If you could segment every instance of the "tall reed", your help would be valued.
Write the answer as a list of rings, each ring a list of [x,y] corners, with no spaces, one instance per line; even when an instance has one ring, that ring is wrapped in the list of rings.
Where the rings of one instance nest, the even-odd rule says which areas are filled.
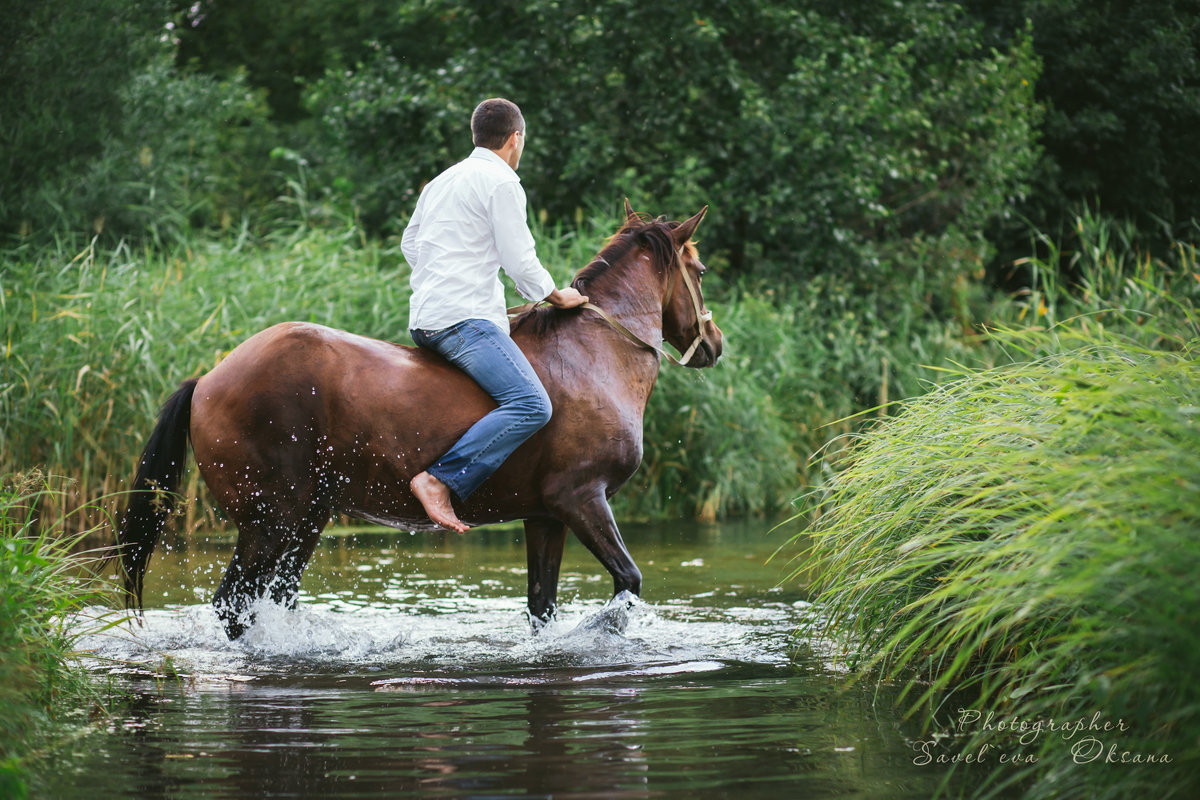
[[[408,269],[394,240],[367,240],[351,221],[338,227],[282,226],[269,236],[254,240],[244,230],[219,239],[191,236],[163,243],[161,249],[99,248],[94,243],[37,250],[22,245],[0,253],[0,471],[19,471],[38,465],[74,480],[42,501],[50,518],[123,489],[160,404],[183,379],[203,373],[246,337],[274,323],[294,319],[318,322],[383,339],[407,341]],[[976,360],[977,348],[955,323],[939,321],[925,309],[922,287],[864,297],[833,279],[814,280],[801,287],[753,287],[722,283],[718,264],[704,286],[707,299],[727,335],[726,358],[712,371],[665,368],[648,410],[644,465],[617,501],[622,516],[719,518],[735,514],[776,514],[808,478],[808,456],[846,426],[828,425],[880,399],[917,393],[939,373],[919,365]],[[619,225],[617,218],[600,215],[567,227],[534,221],[539,255],[561,284],[587,263]],[[210,501],[188,504],[184,528],[220,525]],[[190,471],[188,495],[198,496],[197,472]],[[83,527],[98,521],[73,518]]]
[[[101,707],[101,691],[73,656],[74,643],[86,628],[98,629],[108,623],[97,619],[81,626],[76,615],[86,607],[112,596],[108,583],[93,577],[104,554],[74,552],[82,535],[64,535],[62,525],[43,525],[37,517],[43,495],[53,484],[38,473],[0,476],[0,709],[0,797],[20,797],[25,795],[39,752],[51,751],[67,730],[87,724],[90,711]]]
[[[243,339],[274,323],[293,319],[316,321],[395,341],[406,336],[408,281],[396,243],[368,243],[352,228],[337,231],[303,230],[265,242],[191,239],[164,251],[97,248],[93,243],[74,253],[63,242],[53,251],[5,251],[0,303],[4,321],[0,378],[0,471],[19,471],[38,465],[73,478],[69,485],[43,498],[51,518],[77,507],[101,508],[91,502],[123,487],[162,401],[183,379],[206,372]],[[85,528],[99,520],[76,517]]]
[[[1190,675],[1200,652],[1200,600],[1195,575],[1200,563],[1200,332],[1197,327],[1194,248],[1179,244],[1174,264],[1122,251],[1112,239],[1078,253],[1073,285],[1057,285],[1044,273],[1022,300],[1016,316],[1056,324],[998,332],[993,339],[1014,362],[991,370],[969,370],[904,404],[899,414],[858,436],[842,469],[825,492],[811,497],[810,528],[795,539],[797,578],[810,581],[818,606],[807,632],[834,640],[857,674],[907,682],[911,711],[950,723],[951,736],[931,751],[950,758],[991,748],[984,766],[990,791],[1018,786],[1030,797],[1194,796],[1200,788],[1200,693]],[[1031,724],[1099,719],[1118,727],[1104,732],[1015,734],[984,727],[972,713]],[[1000,766],[999,757],[1018,750],[1038,761]],[[1106,223],[1080,218],[1081,242]]]

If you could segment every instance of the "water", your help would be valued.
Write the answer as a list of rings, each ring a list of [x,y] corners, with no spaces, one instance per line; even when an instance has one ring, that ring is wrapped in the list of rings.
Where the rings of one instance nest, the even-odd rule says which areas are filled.
[[[134,702],[57,763],[42,792],[47,797],[495,797],[644,798],[679,792],[690,797],[928,797],[941,776],[936,767],[914,765],[911,741],[918,733],[895,719],[889,691],[843,690],[846,676],[828,668],[816,648],[791,636],[809,606],[801,588],[779,583],[787,564],[763,564],[784,538],[757,524],[625,526],[626,540],[644,573],[644,599],[609,603],[610,579],[578,542],[570,542],[564,559],[559,619],[535,636],[524,619],[524,550],[519,530],[481,531],[466,536],[364,532],[326,538],[304,578],[299,609],[259,608],[259,621],[239,642],[228,642],[208,602],[231,552],[230,543],[199,543],[156,554],[147,577],[145,625],[122,626],[84,639],[97,671],[134,694]]]

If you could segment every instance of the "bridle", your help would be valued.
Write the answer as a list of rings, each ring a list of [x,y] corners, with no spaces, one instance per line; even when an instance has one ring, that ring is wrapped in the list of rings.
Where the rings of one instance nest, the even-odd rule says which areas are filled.
[[[645,349],[655,352],[672,363],[684,367],[703,341],[703,325],[713,318],[712,312],[703,308],[698,288],[684,265],[684,247],[681,246],[675,253],[674,262],[680,269],[671,272],[666,293],[666,299],[672,297],[676,281],[681,274],[690,296],[697,321],[697,331],[695,337],[684,353],[678,359],[659,346],[645,341],[631,331],[625,326],[602,309],[589,301],[577,307],[597,314],[619,333],[632,342]],[[540,305],[542,301],[509,308],[507,312],[510,318]],[[609,261],[598,255],[591,263],[602,263],[609,266]]]
[[[673,296],[676,279],[681,275],[691,298],[697,323],[697,331],[695,337],[687,349],[678,360],[659,348],[659,352],[672,362],[678,365],[685,365],[690,359],[703,340],[703,327],[705,323],[713,319],[712,311],[703,309],[699,290],[684,265],[684,249],[682,245],[675,253],[675,262],[679,267],[678,271],[673,271],[669,280],[666,295],[668,299]]]

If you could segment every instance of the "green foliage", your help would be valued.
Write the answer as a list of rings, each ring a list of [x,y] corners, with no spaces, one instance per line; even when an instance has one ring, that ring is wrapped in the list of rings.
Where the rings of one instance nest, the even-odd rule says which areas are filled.
[[[0,233],[30,232],[61,224],[60,209],[71,202],[69,190],[54,188],[60,180],[70,182],[97,156],[119,127],[123,113],[119,93],[126,83],[164,48],[156,39],[166,18],[162,0],[102,0],[81,4],[45,3],[38,0],[6,0],[0,32],[0,187]]]
[[[43,495],[51,490],[42,475],[33,473],[0,477],[0,709],[0,787],[5,797],[24,797],[30,770],[29,757],[37,746],[52,742],[51,723],[86,723],[88,710],[98,703],[98,692],[79,665],[71,660],[72,645],[81,632],[68,626],[70,617],[101,598],[106,589],[104,584],[88,577],[97,557],[71,554],[81,537],[62,536],[62,528],[38,524],[37,510]]]
[[[971,0],[965,4],[987,24],[989,39],[1000,44],[1029,22],[1034,33],[1034,49],[1045,65],[1036,96],[1048,107],[1042,137],[1044,156],[1036,175],[1035,189],[1021,210],[1041,230],[1067,229],[1068,209],[1085,202],[1098,203],[1106,212],[1134,220],[1143,231],[1168,241],[1172,231],[1162,231],[1163,222],[1184,222],[1200,214],[1200,156],[1190,142],[1200,123],[1200,16],[1191,0],[1170,0],[1148,4],[1095,3],[1082,0]]]
[[[1182,0],[1120,9],[1068,0],[954,4],[754,0],[736,4],[715,0],[668,10],[630,0],[514,0],[502,3],[396,0],[217,3],[210,0],[99,0],[82,8],[9,0],[11,23],[0,34],[0,173],[0,234],[102,233],[107,241],[168,238],[191,226],[272,230],[283,208],[272,201],[301,179],[315,219],[328,218],[331,201],[373,233],[399,230],[422,183],[469,150],[466,116],[483,95],[510,95],[527,109],[532,137],[523,173],[533,206],[562,222],[630,195],[637,205],[688,210],[707,202],[723,212],[708,224],[708,257],[738,273],[799,281],[830,271],[869,285],[907,282],[921,269],[938,303],[947,302],[995,247],[1023,249],[1024,215],[1063,244],[1069,240],[1068,210],[1088,203],[1135,222],[1149,247],[1163,244],[1163,230],[1196,214],[1197,159],[1187,145],[1200,113],[1199,19]],[[913,260],[936,251],[934,263]]]
[[[251,85],[265,91],[275,120],[288,124],[304,119],[301,96],[304,83],[320,78],[327,68],[360,51],[379,25],[401,11],[394,0],[360,0],[350,3],[340,0],[257,0],[251,3],[227,3],[211,0],[173,0],[177,25],[172,32],[178,42],[178,60],[180,64],[196,63],[205,74],[225,76],[245,70]]]
[[[625,194],[639,205],[687,209],[714,202],[726,210],[706,230],[707,247],[738,271],[797,277],[830,270],[874,281],[910,267],[898,239],[915,234],[968,240],[972,253],[983,245],[977,234],[961,234],[1005,213],[1011,198],[1021,195],[1036,154],[1031,139],[1039,115],[1030,97],[1038,68],[1026,36],[1001,53],[983,50],[977,32],[957,7],[879,4],[870,11],[891,23],[861,34],[834,16],[781,4],[706,2],[671,12],[627,0],[603,3],[525,0],[506,4],[412,3],[373,32],[374,39],[356,64],[332,67],[307,98],[324,134],[310,158],[338,177],[367,224],[395,230],[408,212],[420,184],[469,150],[466,121],[476,101],[490,94],[505,94],[523,105],[532,137],[522,173],[534,206],[566,219],[581,205],[608,204]],[[952,275],[965,265],[948,259],[939,265]]]
[[[139,238],[143,232],[157,243],[177,239],[193,228],[230,228],[251,210],[257,211],[282,183],[269,167],[274,135],[261,94],[248,89],[240,72],[227,80],[176,70],[165,53],[131,78],[119,94],[122,115],[112,137],[105,142],[99,157],[91,162],[76,183],[68,180],[65,191],[74,198],[71,210],[92,221],[97,234],[109,229],[118,236]]]
[[[1200,759],[1200,698],[1188,676],[1200,649],[1192,621],[1200,608],[1193,575],[1200,563],[1194,532],[1200,523],[1196,486],[1200,481],[1200,375],[1195,354],[1200,338],[1195,248],[1179,243],[1169,264],[1126,250],[1119,241],[1120,226],[1087,216],[1076,222],[1080,240],[1092,244],[1074,255],[1075,287],[1063,287],[1054,268],[1021,302],[1021,317],[1055,324],[995,336],[1016,363],[986,371],[960,370],[960,377],[904,404],[900,414],[859,436],[841,471],[807,508],[813,524],[792,543],[805,551],[795,577],[810,579],[819,611],[809,632],[838,641],[844,658],[867,674],[908,681],[918,697],[913,712],[959,691],[969,691],[971,708],[1026,720],[1123,719],[1130,730],[1106,741],[1122,751],[1170,755],[1174,764],[1139,768],[1074,762],[1070,742],[1045,734],[1027,748],[1041,760],[1022,769],[1004,765],[990,775],[991,788],[1022,784],[1032,797],[1191,796]],[[984,744],[1011,750],[1019,744],[979,727],[958,729],[938,753],[975,752]]]
[[[169,10],[148,0],[125,26],[110,26],[88,57],[107,57],[106,68],[76,78],[81,92],[103,100],[90,120],[81,115],[87,105],[37,112],[36,95],[55,95],[64,48],[79,48],[90,19],[40,10],[37,24],[20,28],[5,70],[15,76],[27,64],[46,64],[8,89],[17,113],[8,141],[31,159],[9,159],[13,181],[22,188],[0,212],[5,230],[32,233],[44,243],[54,231],[100,233],[105,241],[170,241],[195,228],[238,229],[260,236],[299,209],[303,226],[351,216],[370,233],[398,232],[423,182],[470,150],[467,118],[480,97],[503,93],[525,106],[532,140],[522,172],[533,206],[557,221],[580,220],[580,209],[611,208],[624,194],[640,206],[686,210],[715,204],[704,242],[711,262],[735,274],[795,281],[833,272],[870,291],[920,276],[939,303],[948,303],[991,250],[980,232],[1025,192],[1039,110],[1031,100],[1038,69],[1029,34],[1019,33],[988,49],[980,28],[955,5],[863,2],[848,8],[816,1],[801,7],[765,0],[734,5],[718,0],[666,11],[629,0],[466,3],[414,0],[346,6],[331,0],[306,0],[278,14],[281,4],[172,3]],[[47,135],[53,119],[62,119],[69,136]]]
[[[34,4],[9,33],[12,44],[0,66],[0,154],[0,180],[8,189],[0,202],[0,231],[43,243],[58,235],[101,235],[105,241],[149,239],[160,243],[193,228],[230,228],[249,215],[258,221],[285,183],[269,156],[279,137],[260,90],[252,90],[238,70],[223,79],[176,67],[165,2],[146,0],[134,4],[101,0],[78,12],[60,4]]]

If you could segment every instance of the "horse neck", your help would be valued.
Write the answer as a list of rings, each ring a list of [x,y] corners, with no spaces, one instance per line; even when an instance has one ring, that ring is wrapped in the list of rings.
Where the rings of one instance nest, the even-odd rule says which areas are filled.
[[[634,250],[583,289],[591,303],[602,309],[646,342],[658,346],[662,344],[663,313],[665,282],[655,266],[653,257],[647,250]]]

